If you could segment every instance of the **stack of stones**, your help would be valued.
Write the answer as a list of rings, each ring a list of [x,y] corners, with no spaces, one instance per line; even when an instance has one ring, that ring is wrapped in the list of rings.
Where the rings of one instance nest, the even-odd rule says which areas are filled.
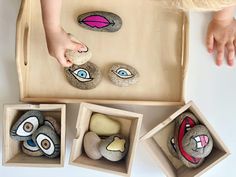
[[[85,134],[83,142],[84,150],[88,157],[94,160],[97,160],[103,157],[108,160],[114,162],[122,160],[126,155],[128,151],[129,147],[129,143],[127,138],[120,134],[121,126],[119,122],[105,115],[97,113],[94,113],[91,118],[90,120],[89,131]]]
[[[186,112],[182,114],[176,119],[175,126],[174,136],[171,136],[168,140],[168,147],[171,154],[175,157],[182,161],[185,166],[191,168],[196,168],[200,166],[204,161],[207,156],[211,153],[213,146],[213,140],[207,128],[203,125],[201,125],[195,115],[190,112]]]
[[[22,146],[21,144],[22,151],[26,154],[30,156],[38,157],[39,156],[43,156],[43,155],[49,158],[55,158],[59,156],[60,154],[60,132],[61,132],[59,123],[52,117],[44,117],[44,116],[41,111],[35,110],[31,110],[29,111],[28,111],[19,118],[11,128],[10,133],[11,138],[17,141],[22,141]]]

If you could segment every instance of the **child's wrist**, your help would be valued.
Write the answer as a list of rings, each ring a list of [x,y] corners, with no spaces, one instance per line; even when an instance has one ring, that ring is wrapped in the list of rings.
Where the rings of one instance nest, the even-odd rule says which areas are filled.
[[[222,26],[226,26],[231,24],[234,20],[234,17],[221,18],[213,17],[212,22],[218,24]]]

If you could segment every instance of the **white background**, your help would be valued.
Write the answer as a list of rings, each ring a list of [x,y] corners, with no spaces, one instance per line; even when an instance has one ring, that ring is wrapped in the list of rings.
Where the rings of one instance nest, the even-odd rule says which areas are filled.
[[[225,65],[220,68],[214,65],[214,61],[212,56],[208,54],[204,46],[204,39],[208,22],[209,22],[211,15],[210,13],[191,13],[190,22],[191,20],[190,31],[190,59],[188,77],[186,98],[195,102],[221,137],[225,143],[230,149],[232,154],[226,159],[202,176],[209,177],[235,176],[236,152],[236,124],[236,95],[236,71],[235,67],[231,68]],[[19,89],[16,70],[15,59],[15,23],[20,4],[20,0],[0,0],[0,114],[1,126],[2,124],[2,107],[4,103],[16,103],[19,99]],[[68,166],[68,162],[69,148],[67,148],[67,156],[64,168],[56,169],[18,168],[4,167],[0,165],[0,177],[33,177],[50,177],[54,176],[61,177],[68,176],[72,177],[113,176],[108,174],[76,167]],[[133,165],[132,176],[139,177],[150,176],[164,176],[164,175],[155,163],[155,161],[151,158],[148,155],[142,147],[138,147],[137,156]],[[0,145],[0,160],[2,157],[2,151]],[[68,135],[71,136],[72,132],[68,131]],[[0,131],[0,137],[2,137],[2,131]],[[70,146],[70,141],[66,143]],[[2,138],[0,138],[1,142],[2,145]]]

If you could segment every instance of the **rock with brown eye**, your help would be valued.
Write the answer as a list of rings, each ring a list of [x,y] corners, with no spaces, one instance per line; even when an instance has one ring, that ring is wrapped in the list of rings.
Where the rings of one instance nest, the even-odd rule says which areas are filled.
[[[33,135],[32,138],[35,143],[41,150],[44,154],[46,156],[50,158],[55,158],[59,156],[60,152],[60,139],[59,137],[54,130],[50,127],[46,125],[43,125],[45,126],[41,126]]]
[[[102,78],[102,75],[100,70],[96,65],[91,62],[88,62],[82,65],[73,65],[70,67],[64,69],[66,77],[69,83],[73,86],[79,89],[86,90],[92,89],[98,86]]]
[[[196,125],[196,126],[191,129],[191,130],[187,132],[183,138],[183,140],[182,142],[184,150],[190,155],[197,158],[204,158],[208,156],[211,152],[213,147],[213,140],[208,130],[205,126],[201,125]]]
[[[20,141],[24,141],[29,140],[32,138],[32,134],[44,123],[44,118],[43,114],[39,111],[35,110],[31,110],[22,115],[16,122],[12,127],[10,131],[10,136],[14,139]]]
[[[129,65],[118,63],[112,65],[108,72],[108,76],[112,83],[117,86],[121,87],[125,87],[136,84],[137,83],[139,78],[139,74],[137,70]]]

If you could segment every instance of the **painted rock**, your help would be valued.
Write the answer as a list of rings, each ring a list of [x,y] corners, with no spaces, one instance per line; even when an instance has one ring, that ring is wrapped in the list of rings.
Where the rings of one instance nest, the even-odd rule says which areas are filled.
[[[175,140],[173,136],[172,136],[168,138],[167,145],[169,151],[174,157],[178,158],[178,156],[176,148]]]
[[[90,120],[90,131],[92,131],[96,133],[97,135],[102,136],[110,136],[116,134],[117,134],[121,131],[120,130],[121,127],[119,122],[105,115],[97,113],[96,113],[94,114],[93,114]]]
[[[120,135],[113,135],[104,140],[100,143],[99,149],[103,157],[111,161],[118,161],[122,159],[126,156],[127,152],[128,152],[129,144],[127,140],[127,139]]]
[[[80,15],[79,15],[77,19],[80,26],[86,29],[93,30],[93,31],[110,32],[114,32],[119,31],[122,25],[122,20],[119,16],[115,14],[110,12],[98,11],[93,11],[95,12],[90,12]]]
[[[41,149],[45,156],[49,157],[50,158],[54,158],[59,156],[60,152],[60,141],[59,137],[51,127],[44,125],[45,126],[41,126],[33,135],[32,138],[36,145]]]
[[[36,145],[32,139],[31,140],[27,140],[23,142],[22,147],[22,151],[26,154],[28,155],[37,157],[38,156],[42,156],[43,154],[43,153],[40,148]]]
[[[99,68],[94,64],[90,62],[88,62],[82,65],[72,65],[71,67],[67,68],[65,68],[65,74],[68,81],[71,85],[79,89],[86,90],[92,89],[96,87],[100,83],[102,76],[102,74]]]
[[[109,70],[108,75],[109,78],[113,84],[118,86],[121,87],[126,87],[134,84],[138,82],[139,76],[139,75],[138,71],[134,68],[130,66],[125,64],[121,64],[117,63],[118,64],[113,64]]]
[[[88,47],[85,45],[83,46],[85,47],[77,51],[72,50],[68,49],[66,50],[65,54],[67,58],[71,61],[72,61],[73,64],[80,65],[84,64],[90,60],[92,56],[92,54]]]
[[[85,152],[89,158],[94,159],[92,160],[97,160],[101,158],[102,156],[99,150],[99,145],[101,141],[100,137],[99,137],[93,132],[89,132],[85,134],[84,139],[84,148]]]
[[[175,141],[177,153],[179,157],[179,158],[183,163],[186,166],[190,168],[194,168],[198,167],[203,163],[204,159],[205,158],[198,158],[194,157],[189,154],[184,150],[182,142],[185,135],[185,134],[198,124],[199,122],[195,116],[191,113],[190,112],[186,112],[182,114],[176,119],[175,134]]]
[[[204,158],[208,156],[211,152],[213,147],[213,140],[208,130],[205,126],[201,125],[196,125],[196,126],[191,129],[191,130],[187,132],[183,138],[183,140],[182,142],[184,150],[190,155],[197,158]]]
[[[16,122],[12,127],[10,131],[10,136],[14,139],[19,141],[23,141],[30,140],[32,137],[32,135],[36,130],[39,126],[43,125],[44,121],[44,117],[40,111],[35,110],[31,110],[22,115]]]
[[[44,125],[46,125],[50,127],[59,135],[61,134],[61,129],[60,124],[56,121],[57,120],[52,117],[46,116],[44,121]]]

